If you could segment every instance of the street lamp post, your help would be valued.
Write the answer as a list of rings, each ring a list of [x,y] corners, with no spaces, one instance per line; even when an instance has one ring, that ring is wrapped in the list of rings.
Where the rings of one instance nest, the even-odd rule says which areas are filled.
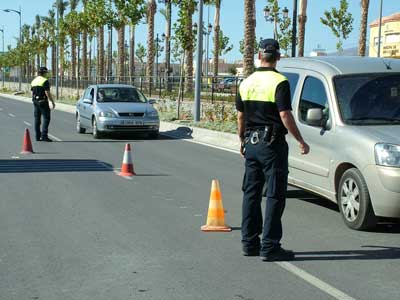
[[[292,29],[292,50],[291,48],[292,53],[292,57],[295,57],[296,55],[296,48],[297,24],[297,0],[294,0],[293,5],[293,10]]]
[[[203,34],[205,34],[207,38],[206,39],[206,59],[205,70],[205,74],[207,83],[208,85],[208,79],[209,67],[208,69],[209,63],[209,37],[211,33],[212,29],[212,26],[209,22],[207,29],[207,31]]]
[[[13,12],[18,14],[19,16],[19,43],[22,44],[22,16],[21,7],[19,7],[19,10],[9,9],[3,9],[4,12]],[[21,91],[22,87],[22,67],[20,64],[19,71],[19,91]]]
[[[282,14],[283,18],[284,19],[288,18],[288,15],[289,11],[286,6],[282,11],[282,13],[272,11],[272,15],[271,13],[271,9],[267,6],[265,6],[264,11],[264,15],[266,22],[273,22],[274,24],[274,39],[277,39],[278,37],[277,24],[279,20],[279,15]]]
[[[203,26],[201,26],[203,23],[203,0],[199,0],[198,21],[199,27],[198,25],[197,38],[198,42],[197,47],[196,73],[195,82],[195,92],[194,121],[199,123],[200,118],[201,86],[202,64],[202,59],[203,39],[202,41],[203,35]]]
[[[377,57],[380,57],[381,41],[381,36],[382,20],[382,12],[383,0],[381,0],[380,3],[380,10],[379,25],[378,42],[378,46]]]
[[[56,33],[57,31],[56,40],[56,56],[55,77],[56,98],[57,100],[59,97],[59,1],[61,0],[56,0]]]
[[[1,30],[0,28],[0,30],[2,33],[2,52],[4,56],[4,49],[5,51],[4,46],[4,27],[3,25]],[[5,83],[5,66],[2,66],[2,85],[4,89]]]

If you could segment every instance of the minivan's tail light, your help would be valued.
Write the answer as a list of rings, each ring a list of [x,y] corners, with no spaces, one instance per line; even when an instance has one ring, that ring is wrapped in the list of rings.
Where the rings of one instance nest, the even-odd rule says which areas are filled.
[[[377,165],[395,167],[400,167],[400,145],[381,143],[379,143],[375,145],[375,160]]]

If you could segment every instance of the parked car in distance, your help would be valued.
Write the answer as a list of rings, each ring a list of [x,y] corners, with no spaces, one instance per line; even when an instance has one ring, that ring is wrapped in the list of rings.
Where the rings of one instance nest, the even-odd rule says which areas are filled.
[[[223,92],[224,90],[229,89],[236,84],[235,83],[236,78],[234,77],[227,77],[219,81],[217,88],[217,89],[219,92]]]
[[[101,84],[89,86],[85,91],[82,97],[78,101],[76,105],[76,129],[78,133],[84,133],[87,129],[91,130],[94,138],[99,138],[105,133],[114,133],[131,132],[146,133],[153,138],[157,138],[159,134],[159,126],[160,122],[157,110],[153,106],[155,100],[149,100],[134,86],[118,84]]]
[[[346,225],[357,230],[363,230],[374,227],[379,217],[400,218],[400,60],[358,57],[327,57],[281,59],[277,69],[288,78],[291,86],[293,115],[302,134],[311,149],[309,155],[300,155],[298,148],[297,141],[288,134],[287,139],[289,146],[289,184],[314,192],[336,202]]]

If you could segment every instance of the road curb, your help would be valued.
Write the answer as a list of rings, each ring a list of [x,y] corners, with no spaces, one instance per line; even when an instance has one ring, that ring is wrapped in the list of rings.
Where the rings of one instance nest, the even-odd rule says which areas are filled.
[[[161,121],[160,124],[160,133],[175,138],[199,143],[235,152],[239,153],[238,151],[240,144],[238,136],[234,134],[215,131],[207,129],[190,126],[183,124]],[[65,112],[75,114],[75,106],[61,103],[56,103],[56,110]],[[6,98],[29,103],[33,102],[30,98],[21,96],[0,93],[0,96]]]

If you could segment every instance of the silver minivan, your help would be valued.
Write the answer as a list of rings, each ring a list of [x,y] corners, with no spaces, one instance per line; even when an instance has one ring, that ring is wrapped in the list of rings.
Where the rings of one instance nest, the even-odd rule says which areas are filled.
[[[348,227],[359,230],[364,230],[375,226],[378,217],[400,218],[400,60],[392,59],[353,57],[328,57],[282,59],[278,64],[278,70],[287,76],[291,84],[293,113],[300,131],[311,148],[309,155],[301,155],[298,150],[298,144],[292,136],[287,136],[290,150],[289,157],[289,183],[323,196],[337,203],[343,218]]]

